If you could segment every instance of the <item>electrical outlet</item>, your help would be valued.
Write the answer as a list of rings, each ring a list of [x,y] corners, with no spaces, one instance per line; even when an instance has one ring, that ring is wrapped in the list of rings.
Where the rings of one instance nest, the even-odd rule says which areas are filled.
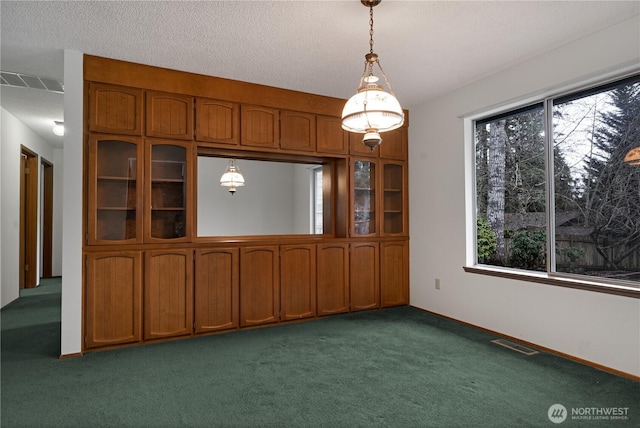
[[[435,281],[435,288],[436,290],[440,290],[440,279],[436,278]]]

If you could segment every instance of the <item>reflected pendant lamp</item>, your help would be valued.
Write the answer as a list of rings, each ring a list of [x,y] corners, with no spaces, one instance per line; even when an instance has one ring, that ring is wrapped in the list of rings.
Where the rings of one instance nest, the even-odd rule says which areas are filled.
[[[241,187],[245,185],[245,181],[243,176],[237,166],[234,159],[230,159],[228,164],[220,180],[220,185],[224,187],[229,187],[228,191],[233,195],[236,191],[237,187]]]
[[[379,62],[378,56],[373,50],[373,7],[379,4],[382,0],[361,0],[361,4],[370,8],[370,52],[365,55],[364,69],[357,93],[346,102],[342,114],[342,128],[350,132],[364,134],[363,143],[373,151],[382,141],[380,133],[396,129],[404,124],[404,113],[398,101],[394,95],[391,85]],[[374,75],[374,66],[376,64],[389,91],[384,90],[379,77]]]
[[[624,162],[631,166],[640,166],[640,146],[632,149],[627,153],[624,159]]]

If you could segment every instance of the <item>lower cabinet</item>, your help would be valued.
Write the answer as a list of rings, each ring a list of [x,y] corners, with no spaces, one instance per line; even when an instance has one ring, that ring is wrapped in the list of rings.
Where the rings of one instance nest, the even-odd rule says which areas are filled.
[[[280,318],[282,321],[312,317],[316,316],[316,247],[313,243],[306,245],[284,245],[280,247],[280,274],[281,314]]]
[[[199,333],[237,328],[239,324],[238,308],[239,304],[239,248],[211,248],[209,249],[196,249],[195,254],[195,281],[194,285],[195,333]]]
[[[405,305],[409,303],[409,248],[408,241],[392,241],[380,243],[381,283],[381,303],[382,307]]]
[[[319,316],[345,312],[349,311],[349,248],[348,244],[317,244],[317,313]]]
[[[240,327],[279,322],[280,287],[279,270],[279,246],[261,246],[259,247],[244,247],[240,249]]]
[[[144,326],[144,339],[155,339],[167,337],[172,337],[191,334],[193,329],[193,249],[177,249],[175,250],[160,250],[146,251],[145,256]]]
[[[86,279],[84,312],[85,316],[85,349],[122,344],[133,343],[141,340],[142,313],[141,309],[142,295],[142,254],[139,250],[102,253],[90,253],[86,255]]]
[[[351,242],[287,244],[280,245],[136,250],[124,251],[86,252],[84,300],[84,349],[90,349],[242,328],[348,312],[409,304],[409,248],[407,239],[376,242]]]
[[[350,277],[350,309],[354,311],[372,309],[380,307],[379,255],[378,254],[378,243],[351,243],[350,248],[349,277]]]

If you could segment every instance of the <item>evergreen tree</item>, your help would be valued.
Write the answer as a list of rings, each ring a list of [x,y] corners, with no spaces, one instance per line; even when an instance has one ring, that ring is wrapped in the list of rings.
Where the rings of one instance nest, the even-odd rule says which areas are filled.
[[[607,261],[611,268],[621,268],[621,262],[640,248],[640,167],[624,164],[624,157],[629,150],[640,146],[640,82],[636,81],[619,86],[610,91],[612,110],[601,114],[601,123],[595,135],[595,144],[599,154],[592,157],[588,163],[586,177],[590,178],[586,185],[589,196],[585,210],[589,226],[593,227],[591,237],[599,254]]]

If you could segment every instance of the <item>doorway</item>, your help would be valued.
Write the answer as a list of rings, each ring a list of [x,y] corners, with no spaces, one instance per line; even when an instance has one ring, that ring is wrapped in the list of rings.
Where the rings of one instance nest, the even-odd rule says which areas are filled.
[[[52,254],[53,234],[52,230],[53,226],[53,164],[41,157],[42,182],[41,186],[42,191],[41,200],[41,267],[40,273],[41,278],[52,278]]]
[[[20,178],[20,226],[19,275],[20,289],[37,287],[37,220],[38,198],[38,169],[37,156],[38,155],[21,145]]]

